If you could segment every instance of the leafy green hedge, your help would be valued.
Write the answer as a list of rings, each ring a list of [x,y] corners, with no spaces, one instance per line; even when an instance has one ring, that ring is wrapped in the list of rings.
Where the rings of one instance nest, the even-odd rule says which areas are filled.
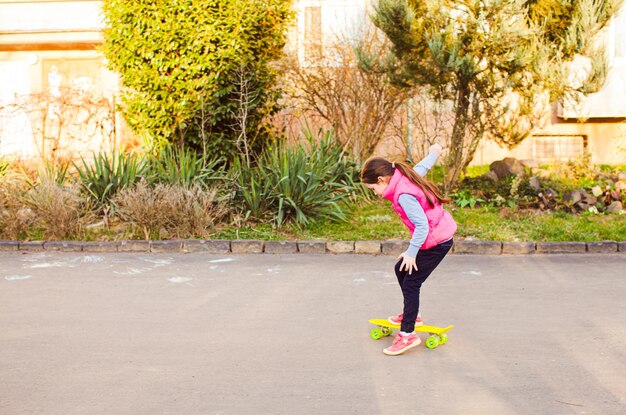
[[[124,89],[122,110],[129,124],[136,132],[146,134],[156,141],[174,141],[183,142],[206,154],[234,156],[237,140],[244,136],[254,137],[263,118],[274,109],[277,96],[274,87],[276,75],[270,63],[282,54],[287,26],[293,14],[290,0],[192,0],[169,2],[150,0],[135,1],[105,0],[102,5],[106,23],[103,51],[110,68],[120,74]],[[238,122],[243,97],[247,116],[245,123]],[[245,124],[245,131],[239,129]]]

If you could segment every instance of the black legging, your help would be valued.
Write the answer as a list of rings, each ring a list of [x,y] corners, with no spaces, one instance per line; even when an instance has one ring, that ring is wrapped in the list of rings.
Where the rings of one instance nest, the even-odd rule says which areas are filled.
[[[419,251],[417,257],[417,272],[413,269],[411,275],[405,270],[400,272],[400,265],[403,263],[401,258],[395,266],[395,272],[404,297],[404,301],[403,320],[401,326],[401,331],[409,333],[413,332],[415,328],[415,321],[419,311],[421,286],[450,250],[453,244],[453,240],[451,239],[432,248]]]

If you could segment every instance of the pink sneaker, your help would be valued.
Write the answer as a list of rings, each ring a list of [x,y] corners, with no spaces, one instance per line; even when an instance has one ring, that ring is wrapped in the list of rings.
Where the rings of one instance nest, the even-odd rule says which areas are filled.
[[[403,317],[403,313],[398,314],[400,315],[394,316],[390,316],[388,319],[389,322],[396,325],[401,325]],[[421,326],[424,324],[420,314],[419,313],[415,322],[415,326]]]
[[[384,354],[393,356],[401,354],[410,349],[417,346],[421,343],[421,340],[417,334],[413,333],[407,336],[403,336],[399,333],[394,340],[391,346],[383,350]]]

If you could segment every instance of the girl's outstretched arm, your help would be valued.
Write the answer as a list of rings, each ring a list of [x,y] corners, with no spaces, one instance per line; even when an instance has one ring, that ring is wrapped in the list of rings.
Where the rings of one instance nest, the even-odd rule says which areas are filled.
[[[437,144],[433,144],[429,149],[429,154],[417,164],[413,168],[416,173],[421,176],[424,177],[428,172],[434,165],[442,152],[443,151],[441,145]]]

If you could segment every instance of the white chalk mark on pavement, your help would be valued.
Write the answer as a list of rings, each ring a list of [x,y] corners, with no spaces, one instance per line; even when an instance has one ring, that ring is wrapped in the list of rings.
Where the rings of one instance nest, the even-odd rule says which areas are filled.
[[[161,266],[170,265],[174,262],[173,258],[141,258],[141,260],[154,264],[156,266]]]
[[[171,277],[173,278],[168,278],[167,280],[172,283],[184,283],[188,282],[192,280],[192,278],[184,277]]]
[[[210,260],[209,263],[216,263],[231,262],[235,259],[231,258],[219,258],[221,259]]]
[[[151,268],[130,268],[125,271],[112,271],[116,274],[123,275],[133,275],[142,274],[140,273],[151,271]]]
[[[34,269],[42,268],[46,268],[61,267],[68,266],[70,265],[64,262],[60,262],[56,261],[58,262],[53,262],[37,263],[30,265],[24,265],[24,267]]]
[[[13,281],[24,280],[32,278],[32,276],[30,275],[10,275],[5,277],[5,280],[9,281]]]

